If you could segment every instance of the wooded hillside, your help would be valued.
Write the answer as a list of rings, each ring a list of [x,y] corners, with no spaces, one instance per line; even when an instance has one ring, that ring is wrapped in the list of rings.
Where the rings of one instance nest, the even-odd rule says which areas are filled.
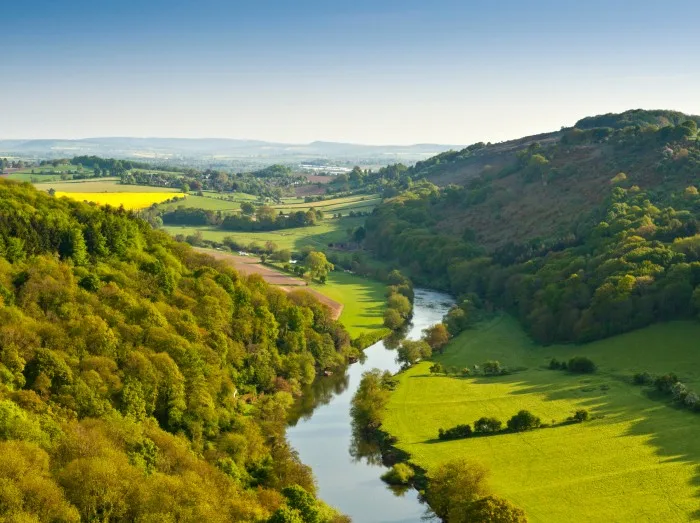
[[[315,378],[316,370],[343,364],[350,349],[347,331],[332,319],[328,309],[306,294],[283,293],[253,276],[244,279],[231,269],[176,242],[124,210],[99,208],[38,193],[29,185],[0,181],[0,454],[0,516],[10,521],[194,521],[265,520],[278,510],[283,514],[311,511],[319,521],[338,521],[338,515],[313,498],[315,487],[310,470],[299,461],[284,439],[286,416],[294,394]]]

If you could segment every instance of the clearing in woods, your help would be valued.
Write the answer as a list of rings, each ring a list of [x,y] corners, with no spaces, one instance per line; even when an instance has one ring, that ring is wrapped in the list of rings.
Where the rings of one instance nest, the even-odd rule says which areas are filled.
[[[686,521],[699,518],[700,415],[672,405],[664,398],[655,398],[649,389],[630,384],[633,373],[647,371],[657,375],[674,371],[691,390],[700,391],[699,323],[683,321],[661,324],[586,345],[541,347],[532,343],[512,317],[502,316],[458,335],[435,360],[460,369],[496,359],[516,372],[504,376],[467,378],[429,374],[430,362],[422,362],[399,375],[399,385],[392,396],[383,428],[398,439],[398,447],[410,453],[412,462],[430,471],[441,463],[459,456],[483,463],[491,472],[490,483],[496,495],[503,496],[525,510],[531,522],[638,521]],[[506,434],[443,442],[437,439],[438,429],[473,422],[483,416],[493,416],[505,422],[523,408],[540,417],[543,423],[561,422],[580,408],[588,409],[594,419],[585,423],[544,428],[524,433]],[[578,375],[545,368],[552,357],[565,361],[575,355],[588,356],[600,367],[596,374]]]

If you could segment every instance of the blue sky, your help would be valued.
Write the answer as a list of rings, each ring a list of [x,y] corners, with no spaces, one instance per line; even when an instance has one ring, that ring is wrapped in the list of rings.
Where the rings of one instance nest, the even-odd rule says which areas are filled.
[[[0,46],[0,138],[73,138],[100,136],[230,137],[292,142],[327,140],[372,143],[434,143],[465,144],[477,141],[497,141],[571,125],[582,116],[632,108],[667,108],[700,114],[700,70],[695,66],[700,56],[700,2],[689,0],[659,2],[642,0],[430,1],[269,1],[263,0],[231,1],[42,1],[22,0],[3,6]]]

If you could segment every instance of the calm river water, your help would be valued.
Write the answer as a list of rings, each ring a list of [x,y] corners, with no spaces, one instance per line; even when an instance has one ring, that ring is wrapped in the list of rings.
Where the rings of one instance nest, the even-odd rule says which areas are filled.
[[[350,516],[354,523],[398,523],[419,522],[425,511],[425,505],[419,504],[417,492],[412,489],[398,496],[379,478],[386,468],[374,460],[356,459],[351,456],[352,433],[350,411],[350,402],[360,381],[363,372],[375,368],[397,373],[399,366],[395,360],[396,352],[383,341],[375,344],[365,350],[366,361],[349,366],[345,374],[322,378],[315,383],[313,388],[301,401],[287,431],[288,440],[298,452],[303,463],[311,466],[318,482],[320,498]],[[448,294],[416,288],[412,323],[406,335],[410,339],[419,339],[422,330],[441,321],[454,301]]]

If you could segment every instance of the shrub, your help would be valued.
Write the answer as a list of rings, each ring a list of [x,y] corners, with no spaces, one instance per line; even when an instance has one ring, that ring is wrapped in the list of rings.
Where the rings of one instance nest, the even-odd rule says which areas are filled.
[[[615,184],[623,182],[627,180],[627,176],[625,173],[621,172],[611,178],[610,183]]]
[[[466,438],[471,436],[473,431],[469,424],[465,424],[461,425],[458,425],[447,430],[439,429],[438,438],[441,440],[448,440],[461,439]]]
[[[650,385],[654,383],[654,380],[650,373],[646,372],[636,373],[633,378],[633,383],[636,385]]]
[[[679,401],[684,401],[688,393],[687,387],[681,382],[679,381],[672,386],[670,391],[672,395],[674,400]]]
[[[483,363],[482,368],[483,374],[489,376],[499,375],[505,372],[501,365],[499,361],[492,360]]]
[[[445,373],[445,369],[443,365],[441,363],[437,362],[430,367],[430,372],[434,374],[443,374]]]
[[[480,433],[494,433],[500,431],[502,427],[502,422],[496,418],[490,417],[482,417],[474,423],[474,428],[475,432]]]
[[[596,366],[593,361],[585,357],[577,356],[570,359],[567,365],[568,370],[573,373],[579,373],[583,374],[592,373],[596,371]]]
[[[666,393],[670,393],[673,385],[679,382],[678,377],[673,373],[669,373],[667,374],[656,378],[654,382],[655,388],[660,392]]]
[[[589,414],[588,410],[584,409],[580,409],[575,412],[575,413],[573,417],[572,416],[573,421],[579,422],[583,422],[588,420],[589,418]]]
[[[408,485],[415,475],[415,472],[412,467],[404,463],[397,463],[389,470],[381,476],[382,480],[389,484],[396,485]]]
[[[522,410],[508,420],[507,425],[508,429],[515,432],[520,432],[530,430],[539,427],[541,424],[541,419],[526,410]]]
[[[697,408],[700,401],[700,397],[694,392],[690,392],[685,396],[684,403],[688,408],[695,409]]]
[[[566,369],[566,364],[565,362],[561,362],[555,358],[552,358],[549,364],[548,368],[552,370],[557,370]]]

